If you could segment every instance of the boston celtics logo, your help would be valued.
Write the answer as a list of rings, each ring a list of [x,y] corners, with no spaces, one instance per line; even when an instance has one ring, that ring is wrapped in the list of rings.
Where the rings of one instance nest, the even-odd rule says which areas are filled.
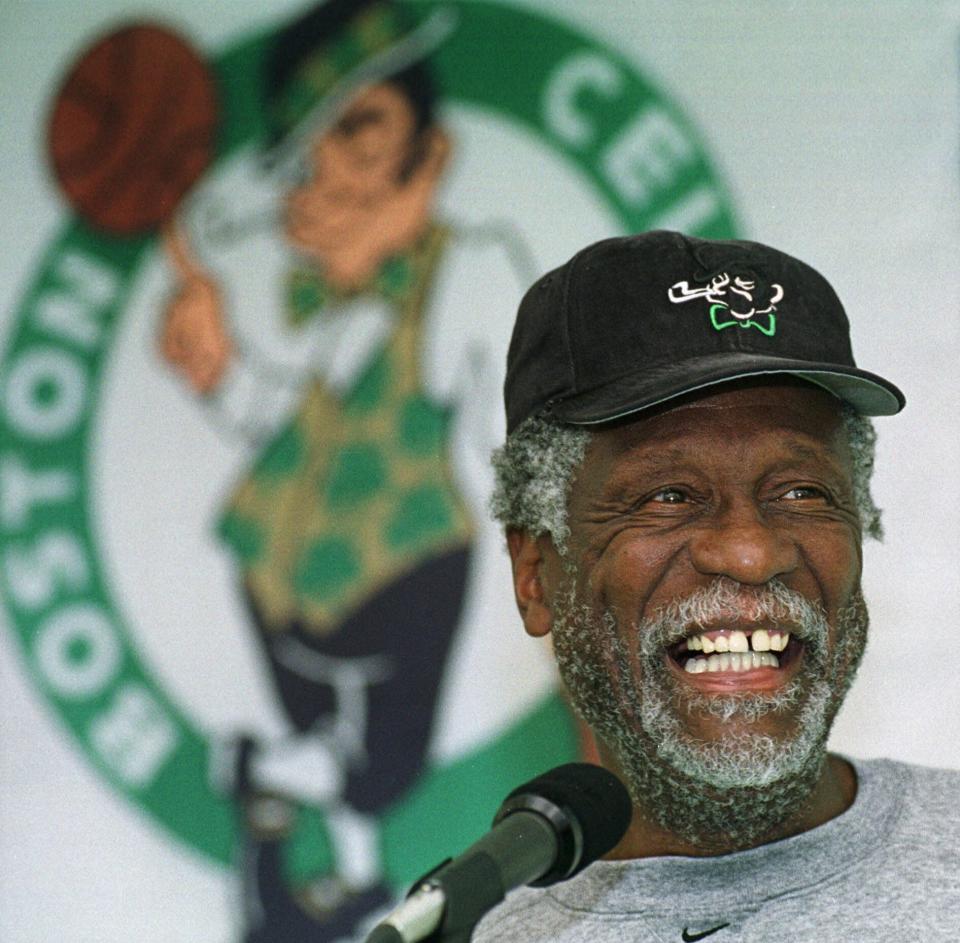
[[[333,940],[353,936],[411,880],[480,834],[510,786],[577,753],[577,732],[553,687],[549,662],[514,626],[502,539],[488,519],[489,451],[502,438],[499,392],[507,337],[520,293],[546,266],[544,233],[557,213],[538,196],[546,182],[510,168],[549,162],[570,179],[570,195],[625,232],[662,227],[720,239],[735,235],[729,205],[696,134],[671,102],[625,56],[538,14],[504,4],[331,0],[225,49],[198,51],[183,37],[149,23],[123,26],[81,53],[56,96],[48,133],[51,166],[71,213],[25,290],[3,353],[0,476],[3,599],[36,689],[101,776],[168,835],[242,877],[244,941]],[[741,320],[724,291],[753,299],[755,286],[737,280],[670,299],[708,298],[712,318]],[[777,295],[746,319],[771,332]],[[243,688],[262,677],[260,702]],[[241,648],[248,674],[230,668]]]
[[[760,286],[755,278],[722,272],[712,277],[708,285],[692,289],[687,281],[680,281],[669,288],[668,295],[671,302],[678,304],[697,299],[705,299],[709,304],[709,315],[712,326],[718,331],[730,327],[739,326],[746,329],[752,326],[768,337],[776,333],[776,304],[784,298],[784,288],[775,282],[765,289]],[[758,308],[760,295],[765,296],[765,304]]]

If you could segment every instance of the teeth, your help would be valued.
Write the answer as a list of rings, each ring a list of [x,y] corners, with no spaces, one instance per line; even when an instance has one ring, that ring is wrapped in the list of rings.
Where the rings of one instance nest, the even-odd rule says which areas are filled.
[[[746,653],[732,653],[714,654],[707,657],[695,657],[688,659],[685,665],[685,670],[689,673],[730,672],[741,672],[761,667],[779,668],[779,660],[775,655],[769,652],[750,652]]]
[[[704,634],[693,636],[687,639],[687,650],[692,651],[701,651],[708,655],[714,653],[739,653],[775,651],[780,652],[786,648],[790,639],[790,633],[769,632],[763,629],[757,629],[748,637],[745,632],[737,630],[711,638]]]
[[[790,633],[780,634],[773,633],[770,638],[770,648],[774,651],[783,651],[787,646],[790,639]]]

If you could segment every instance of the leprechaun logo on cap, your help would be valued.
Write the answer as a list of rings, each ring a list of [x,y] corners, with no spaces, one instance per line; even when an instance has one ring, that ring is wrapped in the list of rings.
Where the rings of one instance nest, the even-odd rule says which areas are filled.
[[[576,731],[553,689],[550,664],[511,623],[502,539],[486,516],[487,454],[502,434],[499,388],[507,339],[520,293],[546,265],[530,245],[542,222],[522,215],[524,181],[492,174],[498,155],[473,154],[471,187],[497,213],[465,223],[443,191],[473,128],[495,128],[514,147],[557,157],[582,195],[626,231],[671,227],[714,238],[734,235],[726,197],[692,128],[634,62],[553,19],[505,4],[332,0],[221,50],[197,50],[189,39],[149,22],[123,25],[80,52],[53,99],[47,148],[69,214],[24,292],[2,358],[4,600],[36,688],[107,783],[174,839],[239,872],[244,887],[243,940],[289,943],[349,937],[417,875],[485,830],[495,805],[511,785],[576,753]],[[717,329],[742,320],[722,292],[752,297],[753,286],[735,282],[670,300],[706,297]],[[258,713],[242,686],[258,671],[269,707]],[[224,667],[242,648],[256,669],[241,680]],[[748,318],[771,333],[777,296]]]
[[[691,288],[686,280],[678,282],[669,288],[668,297],[672,303],[678,304],[697,299],[705,299],[709,304],[709,315],[712,326],[718,331],[730,327],[738,326],[745,328],[754,327],[767,337],[776,334],[776,304],[784,298],[784,288],[775,282],[765,290],[759,286],[756,278],[721,272],[712,277],[709,284],[703,287]],[[757,307],[762,293],[767,297],[765,307]]]

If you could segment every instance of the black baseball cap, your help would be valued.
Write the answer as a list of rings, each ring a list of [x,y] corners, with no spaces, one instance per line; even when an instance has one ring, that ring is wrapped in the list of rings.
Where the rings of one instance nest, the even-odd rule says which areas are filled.
[[[825,389],[864,415],[893,415],[902,409],[906,400],[895,384],[856,367],[850,343],[849,324],[843,307],[827,280],[808,265],[775,249],[748,240],[712,241],[663,230],[595,242],[533,284],[520,304],[508,354],[505,393],[508,434],[530,416],[538,415],[577,425],[593,425],[617,419],[697,389],[740,378],[771,374],[791,374]]]

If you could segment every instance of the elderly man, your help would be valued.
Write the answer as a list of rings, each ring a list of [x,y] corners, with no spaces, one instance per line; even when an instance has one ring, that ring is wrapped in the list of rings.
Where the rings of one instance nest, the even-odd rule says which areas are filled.
[[[486,919],[474,939],[523,941],[864,940],[947,940],[960,924],[960,774],[883,761],[857,761],[827,753],[827,736],[864,651],[868,618],[860,584],[862,535],[880,536],[879,513],[869,494],[875,432],[867,416],[896,414],[905,402],[896,386],[854,366],[845,312],[829,284],[809,266],[773,249],[750,242],[710,242],[664,231],[597,242],[534,284],[521,304],[509,354],[506,388],[508,440],[495,458],[499,481],[493,509],[506,528],[517,603],[529,635],[550,636],[572,704],[595,733],[601,761],[627,783],[634,805],[632,824],[613,853],[564,885],[520,892]]]

